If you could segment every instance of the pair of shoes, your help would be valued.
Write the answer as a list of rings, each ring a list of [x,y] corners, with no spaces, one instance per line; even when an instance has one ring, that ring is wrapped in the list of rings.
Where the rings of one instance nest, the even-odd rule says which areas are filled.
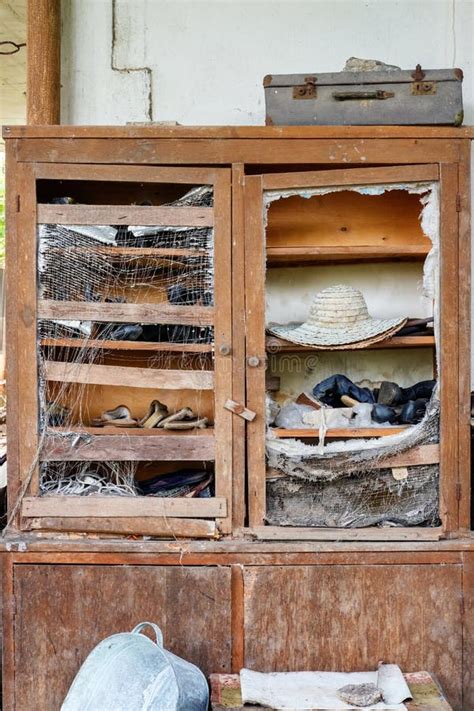
[[[417,424],[423,419],[428,401],[428,398],[419,398],[415,400],[409,400],[403,404],[393,407],[383,404],[378,403],[374,405],[372,412],[372,417],[376,422],[381,423],[389,422],[391,424],[397,423],[402,424]]]
[[[126,427],[128,428],[133,427],[138,427],[138,423],[136,419],[132,417],[129,408],[123,405],[119,405],[119,406],[111,410],[103,412],[99,418],[92,419],[92,425],[98,427],[103,426]]]
[[[177,283],[169,287],[167,291],[169,303],[176,305],[194,305],[199,302],[205,306],[212,306],[213,298],[212,292],[201,287],[186,286],[186,285]]]
[[[137,482],[137,487],[143,495],[166,496],[204,497],[211,495],[210,486],[213,478],[213,474],[204,470],[183,469],[167,474],[158,474],[147,479],[143,480]]]
[[[376,393],[377,397],[377,403],[384,405],[393,406],[403,404],[420,399],[424,399],[428,400],[431,396],[435,385],[436,380],[429,380],[419,382],[412,386],[407,388],[402,388],[395,383],[388,381],[383,381],[379,389]]]
[[[153,400],[147,413],[138,423],[140,427],[147,428],[161,428],[173,430],[188,430],[196,428],[206,428],[208,423],[208,418],[198,418],[190,408],[182,408],[174,413],[170,414],[167,406],[157,400]]]

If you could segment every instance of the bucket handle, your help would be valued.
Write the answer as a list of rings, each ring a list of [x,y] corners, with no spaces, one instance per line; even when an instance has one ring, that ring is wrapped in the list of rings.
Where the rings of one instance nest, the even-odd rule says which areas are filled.
[[[135,626],[131,633],[136,634],[140,633],[145,627],[149,626],[154,630],[156,638],[156,643],[159,647],[163,647],[163,635],[160,629],[156,624],[151,622],[145,621]]]

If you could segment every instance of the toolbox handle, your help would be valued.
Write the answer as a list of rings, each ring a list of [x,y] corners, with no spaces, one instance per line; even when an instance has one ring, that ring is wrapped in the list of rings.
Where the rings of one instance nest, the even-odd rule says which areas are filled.
[[[382,90],[374,90],[376,91],[350,92],[332,92],[332,98],[337,101],[358,100],[383,100],[391,98],[395,96],[394,92],[389,92]]]

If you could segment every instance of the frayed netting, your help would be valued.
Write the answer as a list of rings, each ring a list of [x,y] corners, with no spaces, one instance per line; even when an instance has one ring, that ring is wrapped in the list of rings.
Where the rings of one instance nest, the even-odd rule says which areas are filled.
[[[214,235],[212,227],[41,224],[38,229],[38,267],[39,299],[52,305],[51,314],[38,320],[38,355],[40,422],[40,452],[47,436],[49,450],[67,444],[81,454],[81,447],[87,446],[91,434],[98,434],[106,426],[109,434],[120,435],[124,450],[137,429],[164,426],[172,435],[175,430],[212,427],[213,423],[213,393],[208,389],[174,387],[172,380],[176,371],[198,371],[211,374],[213,370],[214,338],[212,319],[202,318],[205,308],[214,306]],[[156,462],[156,468],[133,461],[52,461],[40,463],[40,494],[45,495],[112,495],[135,496],[145,493],[139,483],[140,477],[183,471],[182,486],[155,487],[150,495],[210,495],[214,480],[206,462],[187,462],[185,471],[181,462]],[[132,375],[135,367],[151,372],[171,370],[169,388],[146,387],[146,372],[139,386],[125,382],[101,383],[100,376],[93,373],[96,366],[123,366]],[[162,306],[167,316],[161,323],[150,323],[148,318],[123,321],[104,320],[96,308],[102,304],[112,306],[117,314],[131,304],[140,304],[145,317],[148,304]],[[185,195],[165,205],[180,208],[213,207],[213,191],[210,186],[190,189]],[[61,318],[61,302],[73,302],[81,308],[90,304],[96,318],[88,321]],[[208,482],[206,492],[189,484],[197,468],[202,470],[201,481]]]

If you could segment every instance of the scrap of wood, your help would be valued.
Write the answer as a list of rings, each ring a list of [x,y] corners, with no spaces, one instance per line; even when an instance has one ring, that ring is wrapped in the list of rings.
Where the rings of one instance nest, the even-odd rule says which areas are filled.
[[[230,411],[248,421],[253,421],[256,416],[255,412],[247,408],[243,405],[235,401],[228,399],[224,405],[225,408]]]
[[[60,361],[45,361],[43,366],[45,379],[51,381],[87,384],[108,385],[126,387],[166,389],[179,389],[212,390],[214,386],[214,371],[198,370],[178,370],[130,367],[75,363]]]

